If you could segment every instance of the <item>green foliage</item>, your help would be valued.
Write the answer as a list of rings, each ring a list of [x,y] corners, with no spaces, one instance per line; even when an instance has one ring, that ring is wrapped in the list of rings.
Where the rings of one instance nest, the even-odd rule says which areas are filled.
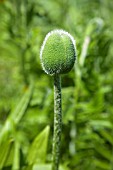
[[[77,60],[75,68],[67,75],[62,75],[62,90],[63,116],[61,156],[61,167],[65,170],[113,170],[113,77],[113,35],[112,37],[113,29],[113,4],[111,0],[105,0],[101,1],[93,0],[62,0],[18,0],[5,0],[0,2],[0,168],[4,170],[18,169],[27,170],[50,169],[51,165],[51,156],[53,121],[53,82],[51,78],[44,74],[41,68],[39,55],[41,45],[46,34],[54,29],[63,29],[71,33],[76,40],[77,44]],[[28,164],[28,156],[30,151],[33,155],[32,160],[33,165]],[[35,157],[33,153],[35,151],[34,147],[40,147],[35,153],[41,155]],[[48,126],[50,127],[50,133],[48,138],[49,129]],[[42,145],[40,146],[40,140],[42,140]],[[43,134],[40,139],[38,137]],[[35,159],[37,163],[35,165]],[[32,86],[33,81],[34,87]]]
[[[51,170],[51,165],[47,164],[48,165],[44,164],[46,165],[35,165],[33,168],[33,170],[46,170],[44,169],[48,170]],[[60,170],[64,170],[61,166],[59,169]]]
[[[46,152],[48,141],[49,130],[49,126],[47,126],[34,140],[29,149],[28,154],[27,161],[28,159],[28,164],[32,164],[32,165],[36,163],[41,163],[45,162],[46,158]]]
[[[10,154],[12,150],[12,148],[13,142],[8,140],[7,142],[7,140],[1,144],[0,147],[1,154],[0,155],[0,169],[1,169],[6,166],[11,164],[12,162],[12,158],[13,160],[12,156],[10,162],[8,159],[10,155],[11,156]]]
[[[7,136],[9,136],[9,134],[13,131],[13,127],[14,129],[18,124],[25,113],[31,98],[33,89],[33,85],[31,85],[31,86],[24,95],[17,106],[15,110],[11,113],[10,114],[6,121],[4,126],[3,127],[1,131],[0,138],[0,144],[4,139],[5,137],[7,140]]]

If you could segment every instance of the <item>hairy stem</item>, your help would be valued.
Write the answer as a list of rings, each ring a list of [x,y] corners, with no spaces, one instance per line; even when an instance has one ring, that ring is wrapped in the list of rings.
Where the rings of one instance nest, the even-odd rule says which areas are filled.
[[[52,170],[58,170],[59,168],[59,164],[60,150],[61,136],[62,120],[62,113],[61,98],[61,84],[60,75],[55,75],[54,78],[54,129],[53,144],[53,159]]]

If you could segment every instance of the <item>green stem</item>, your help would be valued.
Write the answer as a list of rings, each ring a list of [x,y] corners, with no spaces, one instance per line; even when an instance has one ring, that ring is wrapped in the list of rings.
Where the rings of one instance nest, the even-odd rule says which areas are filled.
[[[57,170],[59,169],[59,165],[60,151],[61,136],[62,122],[62,113],[61,98],[61,84],[60,75],[57,75],[57,73],[54,77],[54,129],[53,144],[53,159],[52,170]]]

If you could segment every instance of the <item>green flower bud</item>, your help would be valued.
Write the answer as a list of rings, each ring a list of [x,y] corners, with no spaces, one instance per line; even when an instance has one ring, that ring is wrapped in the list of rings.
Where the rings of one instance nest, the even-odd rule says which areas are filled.
[[[44,40],[43,44],[41,48],[40,55],[41,62],[43,70],[48,74],[52,75],[56,74],[60,74],[69,72],[72,68],[74,64],[76,58],[75,41],[73,37],[67,32],[62,30],[55,30],[50,32],[46,35],[46,36]]]
[[[100,18],[95,18],[90,20],[86,29],[86,35],[89,36],[93,37],[97,35],[99,35],[103,28],[104,24],[103,20]]]

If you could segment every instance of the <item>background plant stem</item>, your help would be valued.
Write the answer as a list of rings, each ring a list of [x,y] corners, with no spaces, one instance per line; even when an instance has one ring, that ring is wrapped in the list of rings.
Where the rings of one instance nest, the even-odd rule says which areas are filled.
[[[55,75],[54,78],[54,129],[53,144],[53,159],[52,170],[58,170],[59,164],[60,149],[61,137],[62,120],[62,113],[61,98],[61,84],[60,75]]]

